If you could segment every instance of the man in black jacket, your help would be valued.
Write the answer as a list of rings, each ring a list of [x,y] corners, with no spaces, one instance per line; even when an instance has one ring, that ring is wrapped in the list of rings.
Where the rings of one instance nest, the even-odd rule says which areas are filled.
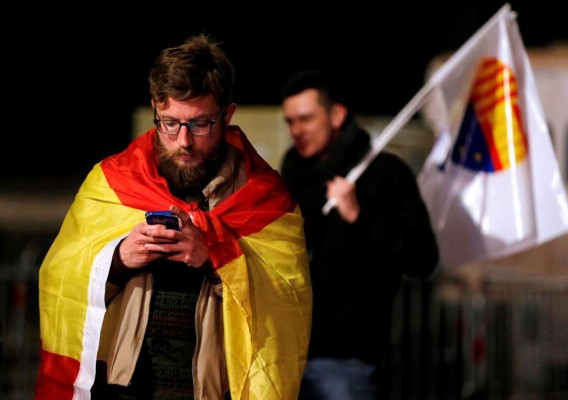
[[[346,106],[336,98],[331,86],[322,74],[316,71],[303,71],[292,77],[283,85],[282,96],[283,113],[294,143],[284,157],[281,172],[292,193],[297,199],[304,217],[313,291],[313,321],[307,365],[302,384],[300,399],[376,399],[379,395],[391,325],[391,308],[403,274],[420,278],[428,277],[436,267],[438,260],[438,249],[427,211],[420,196],[413,173],[405,163],[393,154],[381,152],[353,185],[343,177],[370,151],[370,135],[358,125]],[[323,206],[330,197],[338,204],[327,216],[322,213]]]

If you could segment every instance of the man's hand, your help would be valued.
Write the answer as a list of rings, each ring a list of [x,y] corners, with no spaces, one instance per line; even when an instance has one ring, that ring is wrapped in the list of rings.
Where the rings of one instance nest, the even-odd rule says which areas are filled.
[[[119,249],[120,259],[127,268],[140,268],[160,258],[164,258],[176,262],[182,262],[191,267],[199,268],[209,259],[209,250],[203,239],[201,232],[191,221],[189,215],[176,206],[170,206],[170,210],[179,217],[182,222],[180,231],[167,229],[162,225],[149,225],[145,223],[138,224],[122,242]]]
[[[338,176],[327,182],[327,199],[334,199],[336,204],[337,209],[342,219],[349,223],[354,223],[357,219],[359,215],[360,209],[356,194],[355,188],[356,188],[355,184],[351,183],[344,178]]]

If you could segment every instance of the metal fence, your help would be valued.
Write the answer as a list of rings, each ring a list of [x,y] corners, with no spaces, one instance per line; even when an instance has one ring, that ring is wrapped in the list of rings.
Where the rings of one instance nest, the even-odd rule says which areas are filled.
[[[34,386],[39,364],[39,329],[38,296],[37,286],[39,265],[48,247],[54,236],[49,234],[39,234],[31,235],[21,233],[17,234],[0,233],[0,399],[13,400],[24,400],[32,399]]]
[[[390,399],[568,399],[568,271],[530,275],[515,273],[512,267],[505,274],[498,270],[484,277],[481,287],[474,289],[467,280],[441,274],[425,282],[405,278],[395,301],[388,371],[390,375]],[[32,398],[39,361],[39,331],[37,277],[39,266],[54,236],[49,234],[27,235],[0,234],[0,399],[15,400]]]
[[[498,269],[484,276],[481,287],[476,289],[469,282],[450,276],[439,276],[425,284],[407,279],[404,283],[395,304],[391,352],[391,399],[568,399],[568,270],[542,274],[523,274],[512,268],[504,272]]]

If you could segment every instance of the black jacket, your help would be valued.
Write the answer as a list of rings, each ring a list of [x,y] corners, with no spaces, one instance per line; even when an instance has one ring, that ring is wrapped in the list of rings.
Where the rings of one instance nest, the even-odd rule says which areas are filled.
[[[392,303],[400,284],[402,274],[418,277],[428,277],[438,263],[438,250],[427,212],[419,193],[413,173],[403,161],[394,155],[383,152],[378,155],[356,182],[357,196],[362,211],[354,224],[344,223],[335,209],[326,216],[321,212],[326,200],[326,181],[338,175],[345,176],[363,157],[370,149],[369,135],[350,117],[343,127],[340,138],[334,145],[328,158],[321,160],[317,158],[302,159],[292,147],[284,157],[281,172],[292,193],[298,200],[305,222],[305,231],[308,248],[313,291],[313,320],[309,351],[309,357],[359,358],[372,363],[381,361],[390,330]]]

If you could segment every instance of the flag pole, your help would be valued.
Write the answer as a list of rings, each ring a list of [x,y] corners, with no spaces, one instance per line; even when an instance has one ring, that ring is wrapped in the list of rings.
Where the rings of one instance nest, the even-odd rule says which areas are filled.
[[[345,179],[351,183],[355,182],[366,169],[373,160],[387,144],[422,106],[424,101],[433,88],[440,84],[445,78],[479,42],[493,26],[501,19],[503,15],[509,13],[511,9],[509,4],[505,3],[490,19],[439,68],[419,91],[393,119],[383,130],[380,134],[373,139],[371,144],[371,148],[362,160],[354,167],[350,170]],[[322,209],[323,214],[326,215],[338,204],[335,198],[329,198]]]

